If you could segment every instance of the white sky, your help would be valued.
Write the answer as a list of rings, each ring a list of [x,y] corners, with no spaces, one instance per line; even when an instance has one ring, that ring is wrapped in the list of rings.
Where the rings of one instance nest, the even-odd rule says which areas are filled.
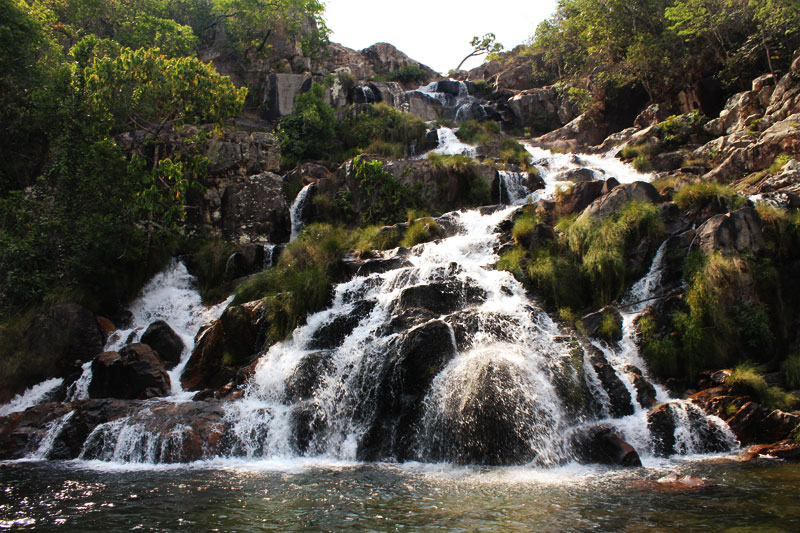
[[[538,24],[554,12],[557,0],[460,0],[402,0],[398,1],[374,0],[326,0],[326,22],[332,31],[331,40],[357,50],[365,48],[377,42],[391,43],[411,58],[445,74],[456,66],[471,50],[469,43],[474,35],[481,36],[489,32],[494,33],[508,51],[533,35]],[[467,69],[480,65],[484,57],[470,59],[462,68]]]

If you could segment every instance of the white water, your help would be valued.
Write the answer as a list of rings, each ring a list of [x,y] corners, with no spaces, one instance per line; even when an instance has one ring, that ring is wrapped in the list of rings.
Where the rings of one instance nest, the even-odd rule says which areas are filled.
[[[264,260],[263,269],[265,270],[274,267],[274,258],[276,245],[270,244],[264,244]]]
[[[82,365],[82,372],[80,377],[74,382],[68,386],[66,393],[66,398],[68,402],[71,402],[89,399],[89,387],[92,377],[92,369],[91,367],[92,361],[88,361]]]
[[[114,332],[107,343],[106,350],[117,351],[124,347],[130,338],[131,342],[137,342],[150,324],[158,320],[164,320],[182,340],[184,347],[179,364],[168,372],[172,386],[172,399],[189,400],[193,394],[183,391],[180,382],[180,377],[190,357],[195,345],[195,337],[202,326],[217,319],[229,304],[231,299],[207,308],[203,303],[197,288],[197,281],[188,271],[182,261],[173,260],[166,269],[152,278],[129,308],[132,318],[130,326],[126,329]]]
[[[517,205],[526,203],[531,192],[525,184],[529,177],[528,172],[516,172],[500,170],[498,172],[499,179],[498,184],[501,189],[498,193],[498,199],[502,198],[504,192],[508,202],[501,202],[511,205]]]
[[[445,127],[441,127],[436,131],[438,132],[439,144],[436,148],[419,157],[424,159],[428,154],[433,153],[445,155],[466,155],[474,158],[476,151],[475,147],[460,141],[456,135],[456,130]]]
[[[617,179],[622,184],[638,181],[652,181],[653,173],[640,173],[631,166],[615,157],[616,148],[604,154],[573,154],[569,153],[559,154],[532,145],[528,143],[523,143],[527,151],[531,154],[533,163],[546,185],[545,189],[533,193],[533,200],[553,197],[559,187],[565,188],[570,187],[574,183],[563,179],[568,171],[584,168],[593,169],[595,179],[606,180],[612,177]]]
[[[27,457],[30,459],[47,459],[56,439],[60,434],[74,415],[76,411],[71,411],[63,416],[51,422],[48,426],[47,432],[37,448],[37,450]]]
[[[63,385],[63,378],[52,378],[33,386],[21,394],[16,395],[8,404],[0,406],[0,417],[15,413],[24,411],[40,403],[52,392]]]
[[[307,196],[314,184],[312,183],[303,187],[295,199],[290,209],[291,231],[290,241],[295,240],[300,234],[304,225],[304,221],[302,219],[302,212],[304,208]]]

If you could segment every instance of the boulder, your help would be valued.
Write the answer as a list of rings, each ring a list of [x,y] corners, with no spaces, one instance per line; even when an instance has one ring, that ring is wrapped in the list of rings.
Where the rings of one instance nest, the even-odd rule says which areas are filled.
[[[758,212],[753,208],[747,207],[727,214],[713,216],[697,229],[696,242],[707,254],[718,252],[743,252],[748,251],[756,253],[764,247],[764,238],[762,232],[762,222]]]
[[[617,374],[614,368],[607,360],[603,352],[591,344],[584,347],[589,356],[589,361],[601,385],[607,394],[609,401],[609,411],[611,415],[616,418],[630,415],[634,413],[634,407],[628,389]]]
[[[505,105],[510,112],[512,125],[519,128],[530,127],[534,131],[540,133],[548,132],[557,129],[571,121],[576,116],[571,107],[554,87],[550,86],[521,92],[508,99]]]
[[[609,192],[596,200],[589,205],[580,216],[579,219],[587,217],[594,217],[602,221],[613,215],[628,202],[635,201],[655,204],[660,203],[660,195],[655,187],[649,183],[639,181],[633,183],[620,185],[614,188]]]
[[[170,378],[165,369],[164,364],[152,348],[144,344],[137,343],[125,347],[119,352],[106,352],[101,354],[92,361],[92,378],[89,384],[89,396],[93,399],[105,398],[128,399],[146,399],[167,396],[171,390]]]
[[[638,368],[632,365],[625,366],[626,375],[633,384],[636,391],[636,397],[637,401],[642,408],[650,408],[656,404],[656,391],[653,385],[643,376],[643,372]]]
[[[312,81],[311,75],[305,74],[277,73],[272,73],[267,76],[264,88],[264,93],[265,97],[262,107],[261,114],[264,119],[271,120],[275,120],[291,114],[294,109],[295,99],[297,95],[310,89]]]
[[[607,126],[586,113],[580,115],[561,127],[534,139],[538,144],[552,148],[563,149],[569,151],[576,151],[585,147],[597,145],[603,142],[608,132]]]
[[[412,308],[422,308],[437,314],[448,314],[470,305],[477,305],[485,301],[487,295],[483,289],[459,280],[451,280],[406,288],[401,292],[397,301],[397,308],[401,310]]]
[[[605,182],[597,180],[583,182],[577,183],[572,187],[567,196],[565,201],[560,205],[561,213],[565,215],[580,213],[602,194]]]
[[[731,429],[743,445],[760,443],[765,444],[773,443],[787,439],[794,430],[800,423],[800,415],[785,412],[778,410],[771,410],[755,402],[746,402],[727,422]]]
[[[653,444],[655,456],[666,457],[678,453],[716,453],[729,450],[730,446],[726,435],[722,428],[711,421],[702,409],[690,403],[674,401],[657,405],[647,414],[647,421]],[[688,439],[684,436],[679,440],[676,434],[676,428],[678,424],[689,426],[682,428],[682,435],[687,431],[692,435]]]
[[[169,369],[175,366],[180,362],[184,347],[184,342],[165,321],[159,320],[149,325],[141,337],[140,342],[149,346],[155,351],[164,363],[166,368]]]
[[[103,351],[107,337],[96,316],[89,310],[77,304],[68,303],[52,306],[45,312],[34,317],[24,334],[19,348],[35,359],[51,361],[48,373],[32,377],[39,381],[54,377],[64,376],[74,368],[76,362],[83,363],[90,360]],[[34,383],[20,383],[19,391],[8,391],[10,398],[15,392],[20,392]]]
[[[316,330],[308,344],[308,348],[313,349],[336,349],[345,339],[372,310],[375,306],[375,302],[371,301],[361,300],[355,304],[349,313],[335,317],[327,323]]]
[[[433,380],[445,366],[457,354],[450,327],[442,321],[431,320],[400,335],[386,355],[387,359],[379,377],[380,381],[377,394],[374,415],[364,422],[370,427],[361,442],[357,454],[360,460],[373,460],[394,458],[401,461],[411,459],[415,451],[411,445],[417,437],[416,426],[423,413],[423,401]],[[364,375],[363,379],[375,379]]]
[[[642,466],[640,458],[635,449],[610,427],[600,425],[578,430],[571,440],[571,445],[577,460],[583,463],[594,463],[632,467]]]
[[[181,377],[182,386],[187,390],[196,391],[207,389],[217,390],[237,378],[240,372],[254,361],[262,350],[268,325],[263,313],[263,302],[257,301],[237,306],[228,307],[219,319],[198,334],[195,347]]]
[[[221,201],[221,218],[220,225],[225,238],[243,243],[257,241],[278,243],[288,241],[291,231],[289,208],[283,189],[283,182],[280,176],[266,172],[251,177],[242,183],[238,183],[226,188]]]
[[[589,182],[595,180],[595,171],[589,168],[577,168],[566,171],[558,176],[558,181],[570,181],[574,183]]]
[[[435,121],[441,118],[444,114],[444,110],[441,102],[430,95],[415,91],[407,94],[408,112],[421,118],[426,121]]]

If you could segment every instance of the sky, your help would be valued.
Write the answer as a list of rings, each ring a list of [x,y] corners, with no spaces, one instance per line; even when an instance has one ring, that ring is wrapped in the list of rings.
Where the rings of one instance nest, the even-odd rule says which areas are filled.
[[[507,50],[525,42],[534,34],[537,24],[555,12],[556,0],[484,0],[480,1],[470,0],[406,0],[387,2],[383,0],[326,0],[326,22],[332,31],[331,40],[358,51],[377,42],[389,42],[413,59],[443,73],[455,68],[471,50],[470,42],[473,37],[492,32]],[[462,68],[467,70],[483,63],[483,57],[469,59]]]

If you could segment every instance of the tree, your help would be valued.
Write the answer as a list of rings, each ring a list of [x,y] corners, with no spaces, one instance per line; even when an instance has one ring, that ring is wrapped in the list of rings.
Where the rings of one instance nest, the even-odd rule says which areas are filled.
[[[212,66],[192,57],[168,58],[157,49],[145,49],[133,50],[125,47],[117,57],[108,56],[95,58],[92,64],[84,69],[80,80],[85,84],[84,98],[93,119],[106,127],[111,134],[133,129],[148,129],[155,134],[168,124],[204,123],[219,122],[239,114],[247,92],[246,88],[236,88],[228,77],[220,76]]]
[[[458,65],[455,70],[458,71],[465,62],[472,57],[480,56],[485,54],[498,53],[503,50],[503,45],[499,43],[496,43],[496,37],[494,33],[488,33],[481,37],[475,36],[469,44],[474,48]]]

